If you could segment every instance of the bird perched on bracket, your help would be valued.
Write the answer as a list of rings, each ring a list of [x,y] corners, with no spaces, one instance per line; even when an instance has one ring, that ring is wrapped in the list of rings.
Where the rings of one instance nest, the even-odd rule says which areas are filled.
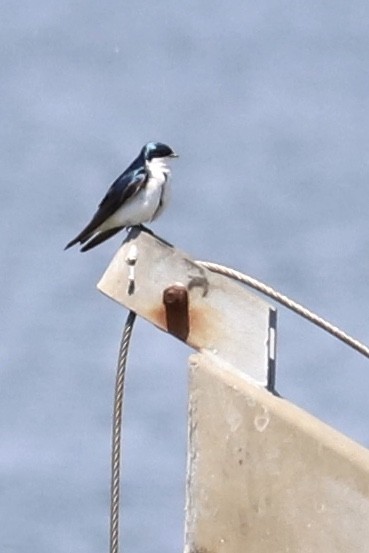
[[[169,193],[169,181],[171,173],[168,165],[169,159],[179,157],[168,145],[157,142],[149,142],[142,149],[139,155],[123,173],[116,179],[99,205],[96,212],[86,227],[72,240],[66,245],[65,250],[78,243],[84,244],[80,252],[85,252],[101,243],[126,227],[140,225],[146,222],[150,222],[157,218],[167,204]]]

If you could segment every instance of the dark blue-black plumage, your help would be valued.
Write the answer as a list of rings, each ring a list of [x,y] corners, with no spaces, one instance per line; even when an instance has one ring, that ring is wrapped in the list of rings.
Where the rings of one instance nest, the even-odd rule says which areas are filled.
[[[113,183],[100,203],[96,212],[86,227],[72,240],[66,245],[65,250],[78,243],[85,244],[81,251],[86,251],[106,240],[124,228],[124,226],[118,226],[99,232],[99,227],[104,223],[120,208],[127,202],[143,190],[147,182],[150,175],[150,162],[158,158],[178,157],[167,144],[150,142],[143,147],[137,157],[129,166]]]

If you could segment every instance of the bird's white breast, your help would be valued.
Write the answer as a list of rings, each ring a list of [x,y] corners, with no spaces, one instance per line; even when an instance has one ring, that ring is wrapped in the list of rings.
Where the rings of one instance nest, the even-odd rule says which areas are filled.
[[[169,191],[170,170],[163,160],[158,160],[154,159],[146,165],[149,175],[146,185],[134,196],[128,200],[110,217],[100,226],[99,230],[102,231],[119,226],[132,226],[152,221],[159,215],[166,206],[169,198]]]

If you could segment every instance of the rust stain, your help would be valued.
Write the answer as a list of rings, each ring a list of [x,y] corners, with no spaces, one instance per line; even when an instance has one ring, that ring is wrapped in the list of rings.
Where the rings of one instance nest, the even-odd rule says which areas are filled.
[[[166,320],[166,315],[164,305],[160,304],[155,306],[151,309],[146,310],[146,317],[154,324],[162,329],[167,331]]]
[[[211,345],[216,346],[217,341],[219,334],[223,335],[225,330],[221,323],[222,315],[218,310],[203,304],[199,307],[194,307],[190,304],[188,309],[189,333],[187,337],[184,341],[196,348],[204,348]],[[163,304],[159,304],[146,311],[147,318],[157,326],[168,332],[166,309]]]
[[[190,341],[200,348],[216,344],[219,333],[225,332],[221,325],[221,316],[219,311],[207,305],[200,308],[196,308],[190,309]]]

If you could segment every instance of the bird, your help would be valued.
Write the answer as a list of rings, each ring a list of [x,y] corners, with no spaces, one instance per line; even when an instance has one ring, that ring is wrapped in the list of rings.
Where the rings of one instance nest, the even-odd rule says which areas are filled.
[[[151,222],[159,216],[168,203],[170,188],[169,184],[171,175],[169,164],[170,159],[179,157],[170,146],[160,142],[149,142],[142,147],[139,154],[123,173],[115,180],[100,203],[95,214],[85,228],[65,246],[65,250],[77,244],[83,245],[80,251],[85,252],[95,247],[125,228],[142,225],[147,222]]]

